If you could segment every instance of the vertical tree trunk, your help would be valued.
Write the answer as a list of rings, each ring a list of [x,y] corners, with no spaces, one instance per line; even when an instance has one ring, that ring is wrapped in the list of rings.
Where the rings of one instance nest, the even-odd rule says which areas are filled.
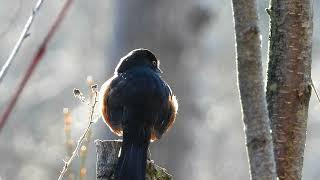
[[[163,76],[171,86],[174,92],[177,96],[180,104],[183,104],[179,110],[179,115],[172,130],[161,139],[156,151],[152,151],[153,157],[157,158],[157,163],[164,165],[164,167],[173,172],[176,179],[184,179],[185,175],[185,169],[181,167],[185,164],[185,156],[190,149],[192,141],[188,136],[189,132],[185,130],[193,123],[191,118],[196,116],[200,119],[195,112],[199,111],[193,102],[194,100],[194,93],[189,79],[184,77],[190,74],[183,65],[182,54],[189,49],[194,49],[197,45],[199,34],[209,19],[206,13],[197,7],[197,1],[191,0],[168,0],[164,1],[158,0],[119,0],[115,1],[114,38],[110,54],[115,62],[110,67],[114,68],[119,59],[128,52],[136,48],[147,48],[154,52],[156,56],[160,59],[162,68],[164,72]],[[151,150],[155,145],[151,145]]]
[[[245,129],[247,149],[250,166],[251,179],[256,180],[276,180],[276,170],[273,152],[273,145],[270,130],[270,126],[267,109],[262,72],[263,72],[261,57],[261,47],[260,32],[257,24],[258,18],[257,9],[255,0],[233,0],[233,9],[235,26],[236,40],[237,63],[238,69],[238,79]]]
[[[311,60],[312,38],[312,0],[271,0],[271,5],[268,11],[271,21],[269,49],[268,84],[267,85],[267,98],[269,114],[271,123],[277,169],[277,173],[280,180],[298,180],[302,178],[303,157],[305,144],[308,112],[308,107],[311,91]]]

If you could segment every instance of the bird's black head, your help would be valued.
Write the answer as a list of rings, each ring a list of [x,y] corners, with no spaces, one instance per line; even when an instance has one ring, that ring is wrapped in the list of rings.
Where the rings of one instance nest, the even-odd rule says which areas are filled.
[[[159,73],[163,72],[159,69],[160,63],[152,52],[147,49],[145,49],[139,48],[141,49],[136,49],[132,51],[122,58],[121,59],[115,70],[115,73],[122,73],[128,70],[129,69],[136,67],[143,66],[150,68],[156,72]]]

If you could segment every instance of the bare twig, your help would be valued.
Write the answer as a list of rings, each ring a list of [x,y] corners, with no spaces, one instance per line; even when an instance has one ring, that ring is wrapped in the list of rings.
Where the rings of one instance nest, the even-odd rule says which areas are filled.
[[[79,176],[79,180],[85,180],[87,177],[87,173],[86,162],[88,157],[89,145],[89,144],[91,140],[92,134],[92,130],[90,129],[86,137],[86,140],[84,140],[83,144],[80,149],[80,165]],[[92,88],[94,84],[94,80],[93,80],[92,76],[87,76],[87,82],[89,89],[89,102],[91,102],[91,104],[94,100],[95,92],[97,90],[93,90]],[[93,118],[94,119],[95,119],[94,115]]]
[[[311,85],[314,91],[319,102],[320,104],[320,98],[316,89],[314,85],[313,80],[311,80]]]
[[[16,55],[20,48],[25,38],[28,37],[29,33],[28,32],[32,24],[35,17],[35,16],[39,10],[44,1],[42,0],[38,0],[35,7],[32,11],[32,12],[29,18],[28,19],[27,23],[26,23],[22,32],[20,36],[11,53],[3,66],[0,72],[0,84],[6,74],[7,71],[12,62],[12,61]]]
[[[67,0],[63,7],[54,23],[51,27],[50,30],[41,44],[39,48],[27,70],[15,93],[12,97],[9,103],[4,112],[1,116],[0,121],[0,131],[1,131],[13,109],[27,82],[30,78],[36,67],[41,60],[46,51],[46,47],[49,42],[57,30],[62,21],[66,15],[70,6],[73,1],[74,0]],[[38,3],[43,1],[40,1],[36,4],[40,4]],[[32,12],[36,12],[35,10]]]
[[[90,100],[89,102],[83,94],[82,94],[80,90],[75,88],[73,91],[74,96],[78,99],[81,100],[79,101],[87,105],[90,105]]]
[[[73,151],[72,155],[69,160],[64,162],[65,163],[63,168],[58,179],[59,180],[61,180],[62,179],[64,175],[67,171],[70,165],[73,160],[78,154],[80,148],[82,144],[88,133],[89,132],[90,132],[91,127],[94,122],[93,115],[94,117],[94,110],[96,105],[98,101],[97,100],[98,92],[96,88],[91,88],[93,89],[95,94],[94,95],[94,101],[91,107],[91,109],[89,119],[90,120],[88,125],[81,137],[79,139],[76,146],[74,151]]]

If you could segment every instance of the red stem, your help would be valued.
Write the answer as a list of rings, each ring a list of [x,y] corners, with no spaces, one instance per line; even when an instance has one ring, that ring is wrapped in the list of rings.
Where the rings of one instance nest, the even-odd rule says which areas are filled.
[[[39,62],[40,62],[46,51],[46,47],[59,27],[61,23],[65,17],[67,12],[68,12],[69,8],[73,1],[74,0],[66,0],[66,1],[62,9],[59,14],[54,23],[51,27],[50,30],[41,44],[36,53],[32,61],[24,75],[22,80],[19,85],[17,90],[14,94],[9,102],[9,103],[4,112],[1,116],[0,121],[0,133],[4,126],[8,119],[8,118],[16,104],[16,103],[20,96],[24,88],[31,76]]]

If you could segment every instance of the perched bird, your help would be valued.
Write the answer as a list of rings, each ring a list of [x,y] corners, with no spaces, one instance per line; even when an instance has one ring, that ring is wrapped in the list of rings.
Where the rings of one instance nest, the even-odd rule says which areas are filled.
[[[114,76],[105,82],[101,88],[100,93],[101,111],[105,122],[109,127],[112,132],[119,136],[123,136],[123,141],[120,155],[114,175],[116,180],[145,180],[147,153],[150,142],[159,139],[169,129],[175,121],[178,107],[178,103],[169,86],[166,82],[161,79],[160,74],[162,72],[159,67],[160,63],[152,52],[146,49],[137,49],[132,51],[121,59],[115,70]]]

